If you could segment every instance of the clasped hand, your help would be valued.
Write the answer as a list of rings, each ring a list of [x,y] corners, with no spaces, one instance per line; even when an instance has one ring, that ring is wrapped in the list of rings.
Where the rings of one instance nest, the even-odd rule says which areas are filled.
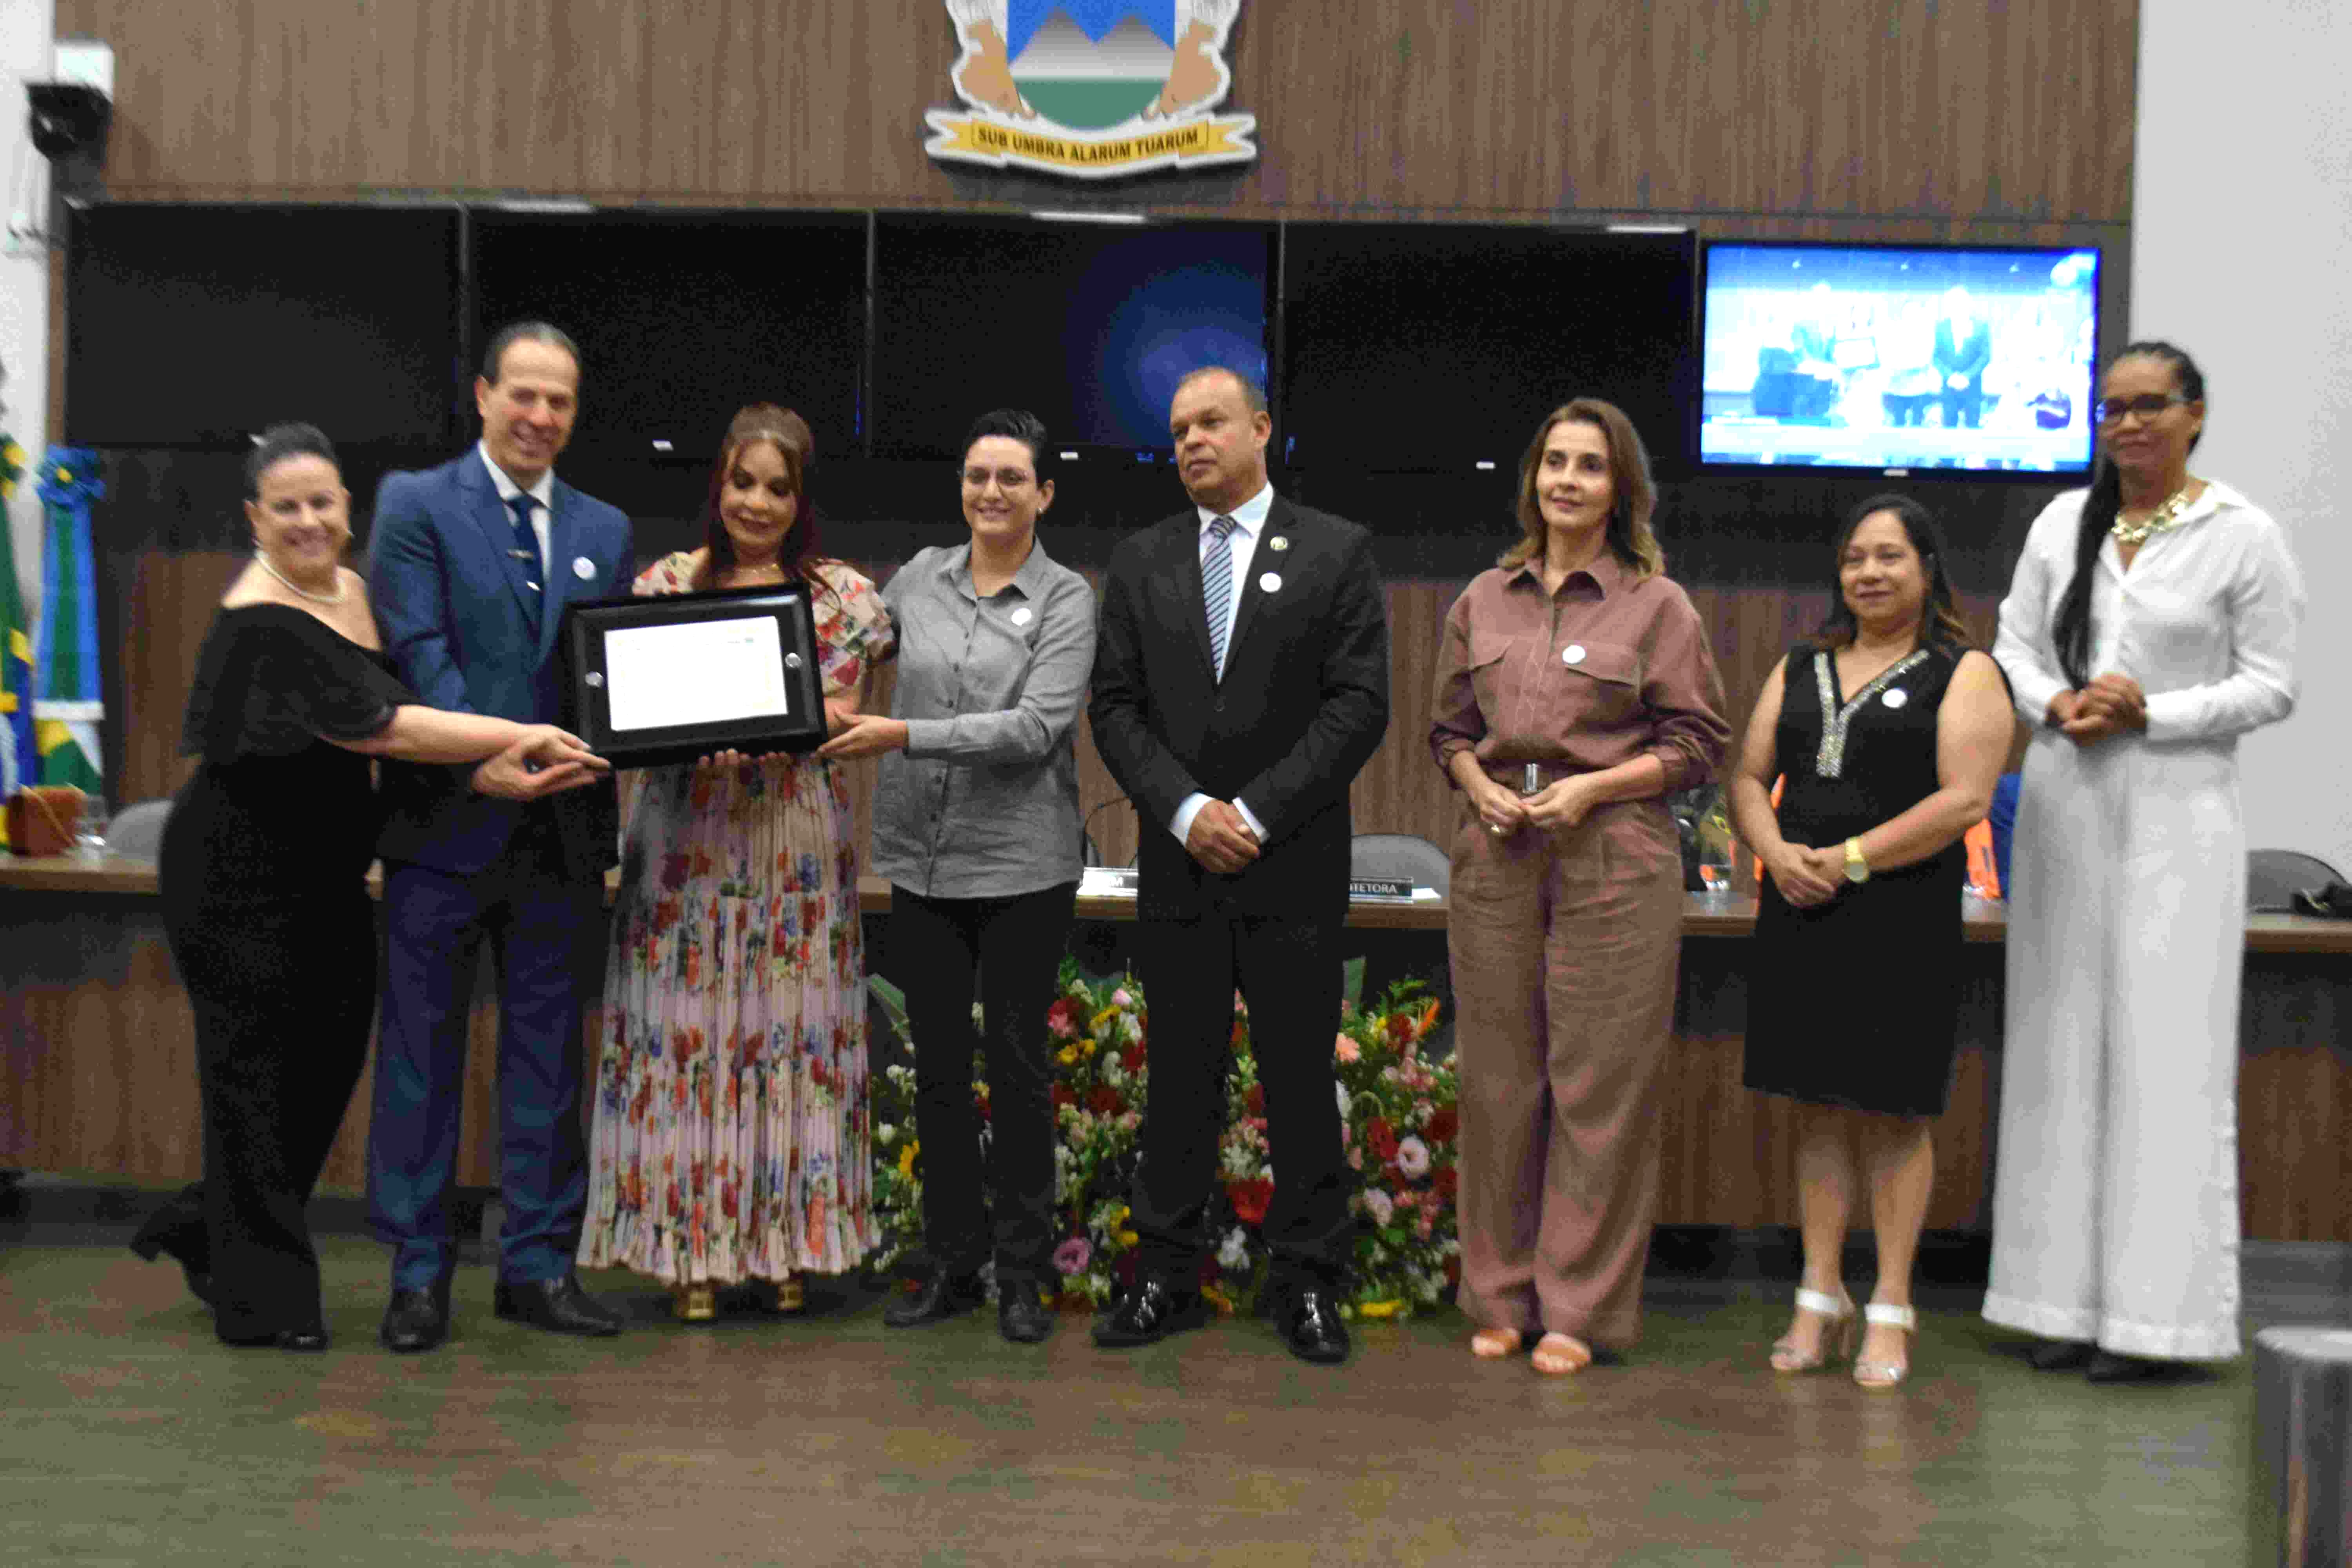
[[[2138,682],[2127,676],[2111,672],[2096,676],[2079,691],[2063,692],[2051,702],[2049,712],[2059,721],[2060,731],[2078,745],[2093,743],[2127,731],[2144,730],[2147,724],[2146,694]]]
[[[1525,797],[1486,777],[1474,786],[1473,805],[1484,826],[1496,837],[1507,837],[1525,825],[1548,829],[1574,827],[1585,818],[1594,804],[1580,774],[1558,781]]]
[[[1832,847],[1814,847],[1786,843],[1765,858],[1765,867],[1784,900],[1793,908],[1811,909],[1832,900],[1845,885],[1843,844]]]
[[[1209,870],[1223,875],[1236,875],[1255,860],[1260,853],[1258,840],[1239,810],[1229,802],[1211,799],[1192,816],[1184,846],[1195,861]]]
[[[503,751],[479,763],[472,775],[471,785],[476,792],[499,798],[528,802],[584,785],[611,769],[608,762],[591,752],[580,738],[551,725],[526,725],[523,735]]]

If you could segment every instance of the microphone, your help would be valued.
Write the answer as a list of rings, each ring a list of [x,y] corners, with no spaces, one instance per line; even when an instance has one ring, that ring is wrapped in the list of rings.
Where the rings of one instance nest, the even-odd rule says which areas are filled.
[[[1093,846],[1090,831],[1093,821],[1103,811],[1113,805],[1129,803],[1131,797],[1123,794],[1107,799],[1089,810],[1082,820],[1080,846],[1083,864]]]

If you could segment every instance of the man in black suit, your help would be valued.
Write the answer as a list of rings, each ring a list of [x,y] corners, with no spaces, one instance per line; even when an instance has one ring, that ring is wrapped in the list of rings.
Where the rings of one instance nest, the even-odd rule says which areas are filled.
[[[1338,937],[1347,910],[1350,838],[1349,785],[1379,745],[1388,720],[1389,650],[1383,595],[1364,529],[1274,495],[1265,457],[1272,427],[1262,392],[1236,372],[1196,371],[1177,387],[1170,418],[1180,476],[1194,507],[1121,542],[1107,574],[1089,713],[1097,751],[1143,816],[1137,958],[1150,1011],[1150,1080],[1132,1214],[1142,1240],[1135,1284],[1097,1321],[1094,1339],[1106,1347],[1149,1343],[1205,1320],[1198,1279],[1208,1251],[1207,1203],[1215,1178],[1234,986],[1248,1003],[1255,1055],[1265,1099],[1276,1185],[1263,1230],[1273,1255],[1277,1320],[1287,1346],[1309,1362],[1344,1360],[1349,1342],[1337,1308],[1351,1250],[1350,1190],[1330,1057],[1342,999]]]

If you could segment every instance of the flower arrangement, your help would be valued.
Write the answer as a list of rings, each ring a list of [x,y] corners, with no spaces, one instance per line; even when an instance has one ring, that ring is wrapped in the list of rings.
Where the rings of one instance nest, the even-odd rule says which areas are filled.
[[[1360,1005],[1362,962],[1348,965],[1342,1027],[1332,1047],[1348,1162],[1360,1174],[1355,1269],[1344,1311],[1368,1318],[1399,1318],[1439,1304],[1459,1279],[1459,1248],[1454,1215],[1458,1134],[1455,1075],[1450,1056],[1423,1055],[1440,1007],[1418,982],[1397,983],[1370,1005]],[[1149,1079],[1148,1016],[1139,984],[1129,976],[1089,978],[1066,958],[1048,1022],[1056,1135],[1056,1205],[1065,1231],[1054,1256],[1066,1305],[1102,1304],[1133,1278],[1139,1240],[1128,1206]],[[1214,1243],[1201,1286],[1222,1313],[1251,1310],[1268,1276],[1268,1253],[1259,1232],[1276,1186],[1263,1096],[1250,1047],[1247,1009],[1235,996],[1226,1119],[1210,1218]],[[872,1074],[877,1246],[868,1266],[884,1269],[920,1246],[921,1148],[915,1125],[912,1058],[901,993],[877,976],[868,983],[891,1022],[898,1057]],[[974,1088],[986,1128],[987,1089],[975,1062]]]

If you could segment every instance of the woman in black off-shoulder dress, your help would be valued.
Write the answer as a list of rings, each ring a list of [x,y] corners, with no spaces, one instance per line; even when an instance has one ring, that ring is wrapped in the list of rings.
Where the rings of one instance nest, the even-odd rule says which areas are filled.
[[[318,1264],[303,1213],[364,1059],[378,971],[374,916],[363,882],[378,828],[371,757],[481,763],[475,787],[500,795],[536,796],[585,782],[603,764],[562,731],[423,708],[390,673],[359,576],[338,564],[348,534],[348,503],[331,444],[310,426],[270,430],[247,463],[247,504],[257,557],[232,585],[199,653],[182,747],[201,759],[167,819],[159,869],[166,936],[194,1014],[204,1133],[203,1177],[151,1217],[131,1245],[145,1258],[169,1252],[212,1310],[223,1342],[307,1351],[325,1348]]]

